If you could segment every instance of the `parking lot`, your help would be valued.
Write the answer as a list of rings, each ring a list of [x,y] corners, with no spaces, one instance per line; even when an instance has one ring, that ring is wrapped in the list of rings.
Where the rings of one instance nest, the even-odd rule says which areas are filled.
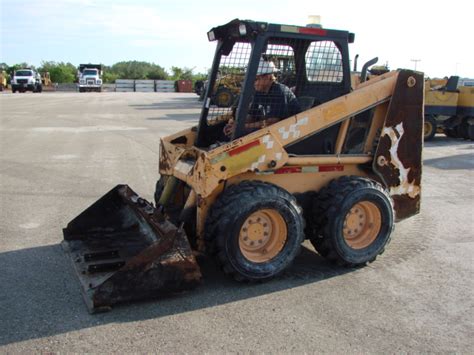
[[[160,300],[117,306],[111,312],[93,315],[87,312],[71,265],[61,248],[62,230],[69,221],[118,183],[126,183],[151,202],[158,173],[159,138],[197,123],[201,104],[195,94],[161,93],[45,93],[39,94],[0,94],[0,353],[36,352],[92,352],[97,353],[134,352],[191,353],[214,352],[405,353],[472,353],[474,349],[473,253],[474,249],[474,146],[472,142],[438,135],[425,145],[421,214],[396,225],[392,240],[386,251],[375,263],[361,269],[345,269],[334,267],[319,256],[307,241],[291,269],[267,284],[242,285],[227,279],[217,270],[211,260],[202,259],[203,283],[195,291]]]

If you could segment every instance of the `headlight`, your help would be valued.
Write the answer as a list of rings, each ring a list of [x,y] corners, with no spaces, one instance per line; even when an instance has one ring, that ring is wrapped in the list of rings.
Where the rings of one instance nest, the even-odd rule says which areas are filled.
[[[81,84],[85,84],[85,80],[83,79],[82,79],[78,82]]]
[[[102,84],[102,80],[98,79],[97,82],[97,84]]]

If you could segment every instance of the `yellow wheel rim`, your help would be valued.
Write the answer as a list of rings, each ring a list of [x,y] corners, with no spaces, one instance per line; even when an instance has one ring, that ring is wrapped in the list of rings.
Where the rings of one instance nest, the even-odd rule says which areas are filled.
[[[424,137],[427,137],[431,135],[434,128],[433,127],[431,123],[429,122],[424,122]]]
[[[373,203],[368,201],[364,201],[358,203],[352,207],[345,217],[343,229],[343,233],[345,241],[352,249],[361,249],[365,248],[375,241],[381,229],[381,214],[379,208]]]
[[[254,263],[261,263],[269,261],[279,254],[286,242],[287,238],[287,227],[284,219],[277,211],[269,209],[264,209],[252,213],[245,221],[240,229],[239,240],[239,246],[241,251],[245,258]]]
[[[218,94],[217,101],[220,106],[224,106],[226,107],[230,106],[232,102],[231,103],[232,98],[230,93],[226,92],[223,92]]]

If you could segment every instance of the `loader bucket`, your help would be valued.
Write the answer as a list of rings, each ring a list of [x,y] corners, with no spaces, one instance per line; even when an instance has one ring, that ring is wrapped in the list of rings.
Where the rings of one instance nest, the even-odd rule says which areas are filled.
[[[127,185],[118,185],[70,222],[63,230],[64,240],[62,245],[71,258],[80,282],[84,299],[91,313],[110,309],[113,304],[134,300],[151,298],[193,288],[200,282],[201,274],[184,230],[177,227],[167,219],[152,204],[141,198]]]

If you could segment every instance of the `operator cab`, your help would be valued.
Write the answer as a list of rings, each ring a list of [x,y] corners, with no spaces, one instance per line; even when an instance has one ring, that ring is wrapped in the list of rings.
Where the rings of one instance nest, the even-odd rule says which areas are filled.
[[[346,31],[325,29],[320,27],[301,27],[250,21],[243,21],[236,19],[227,24],[211,29],[208,33],[209,41],[217,41],[217,46],[198,127],[198,138],[195,146],[206,148],[216,143],[220,139],[223,126],[230,117],[235,120],[234,130],[231,141],[245,135],[244,126],[256,91],[254,86],[259,62],[263,60],[272,62],[277,69],[276,81],[289,87],[296,96],[303,111],[349,93],[351,88],[350,65],[348,43],[354,42],[354,34]],[[291,145],[286,148],[289,154],[333,154],[340,124],[337,124]]]

